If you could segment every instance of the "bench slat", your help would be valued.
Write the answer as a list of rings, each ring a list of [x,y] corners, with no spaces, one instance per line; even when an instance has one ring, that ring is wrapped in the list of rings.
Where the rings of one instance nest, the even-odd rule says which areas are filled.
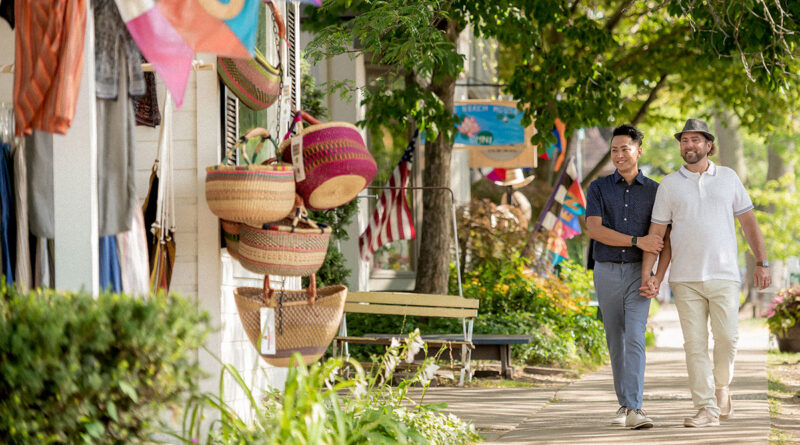
[[[420,316],[437,317],[462,318],[472,318],[477,316],[477,309],[466,309],[439,307],[407,306],[401,305],[375,304],[363,304],[350,302],[349,297],[345,304],[344,311],[348,313],[362,313],[392,315]]]
[[[387,345],[391,344],[391,337],[340,337],[338,336],[333,339],[338,342],[349,343],[364,344]],[[443,340],[431,339],[424,342],[431,346],[452,345],[465,345],[472,349],[476,347],[470,342],[462,340]],[[396,336],[397,340],[402,340],[405,336]]]
[[[455,308],[471,308],[478,309],[480,300],[472,298],[463,298],[458,296],[431,294],[424,294],[404,292],[348,292],[346,302],[360,302],[373,303],[392,304],[416,306],[437,306]]]

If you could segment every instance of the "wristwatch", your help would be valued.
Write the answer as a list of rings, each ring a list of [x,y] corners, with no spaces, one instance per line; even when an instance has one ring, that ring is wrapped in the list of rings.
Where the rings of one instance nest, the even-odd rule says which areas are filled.
[[[769,268],[770,266],[769,261],[765,260],[766,261],[760,261],[756,262],[756,266],[760,267]]]
[[[637,236],[633,236],[631,240],[632,247],[633,246],[637,246],[638,238]]]

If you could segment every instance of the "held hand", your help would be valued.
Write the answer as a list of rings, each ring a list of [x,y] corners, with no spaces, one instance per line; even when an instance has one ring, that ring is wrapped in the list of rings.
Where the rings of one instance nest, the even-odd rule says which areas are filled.
[[[766,267],[756,266],[754,273],[754,285],[761,290],[765,289],[767,287],[771,284],[771,280],[770,269]]]
[[[643,283],[639,290],[640,290],[640,295],[646,298],[651,299],[657,296],[660,284],[656,276],[649,276]]]
[[[657,254],[663,249],[664,243],[663,238],[655,234],[650,234],[642,237],[638,237],[637,242],[637,247],[646,252]]]

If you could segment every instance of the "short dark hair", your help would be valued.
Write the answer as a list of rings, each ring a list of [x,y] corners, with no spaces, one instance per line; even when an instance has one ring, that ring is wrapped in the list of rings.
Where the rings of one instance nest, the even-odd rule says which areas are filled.
[[[613,130],[612,137],[615,136],[629,136],[633,142],[637,143],[637,146],[641,147],[643,141],[644,135],[642,132],[635,127],[629,124],[624,124],[617,127]]]

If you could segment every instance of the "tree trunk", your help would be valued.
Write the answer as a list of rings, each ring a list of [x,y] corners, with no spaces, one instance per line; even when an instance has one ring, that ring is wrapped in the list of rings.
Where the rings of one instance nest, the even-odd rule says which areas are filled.
[[[447,294],[449,273],[449,256],[452,239],[451,214],[450,208],[453,204],[449,192],[441,190],[423,190],[423,223],[421,233],[420,250],[416,273],[415,293]],[[423,187],[450,187],[450,167],[453,142],[440,132],[436,139],[425,143]],[[438,75],[435,70],[432,77],[434,80],[430,88],[443,102],[446,109],[451,115],[454,110],[454,98],[456,78]],[[457,22],[450,20],[447,24],[447,37],[453,44],[457,41],[459,32]]]
[[[714,110],[714,120],[716,137],[715,144],[717,146],[718,164],[731,168],[735,171],[743,183],[747,183],[747,171],[745,161],[743,140],[740,131],[740,121],[737,115],[727,107]],[[745,251],[746,271],[743,279],[746,298],[742,305],[752,304],[754,317],[759,314],[757,289],[754,285],[753,276],[755,265],[755,259],[750,251]]]
[[[714,112],[715,128],[717,138],[715,142],[717,146],[719,158],[719,164],[731,168],[736,172],[743,183],[747,183],[747,170],[745,162],[744,147],[742,136],[740,130],[740,121],[737,115],[727,108],[723,108]]]

